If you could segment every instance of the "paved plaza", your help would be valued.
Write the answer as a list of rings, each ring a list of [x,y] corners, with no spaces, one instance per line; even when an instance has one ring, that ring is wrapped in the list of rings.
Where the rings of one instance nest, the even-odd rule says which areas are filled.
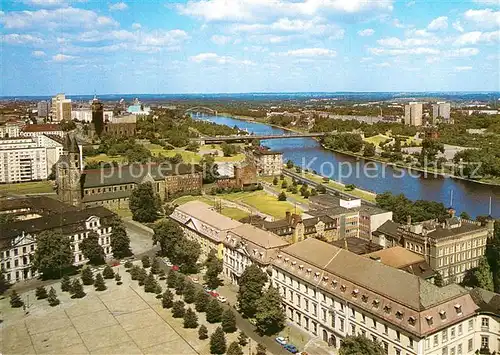
[[[123,285],[118,286],[114,280],[106,280],[107,290],[102,292],[95,291],[93,286],[85,286],[86,297],[79,299],[71,299],[69,294],[61,292],[59,283],[53,285],[62,304],[51,308],[46,300],[36,300],[34,291],[20,295],[28,306],[26,313],[22,308],[11,309],[8,296],[0,301],[1,317],[4,321],[0,326],[0,354],[162,354],[174,355],[179,354],[209,354],[209,340],[198,340],[198,329],[183,329],[183,319],[173,319],[170,310],[161,308],[161,300],[155,298],[155,294],[147,294],[125,271],[123,267],[115,267],[122,277]],[[198,313],[199,324],[205,324],[210,335],[220,323],[210,324],[206,322],[204,313]],[[237,332],[226,336],[228,345],[239,337]],[[167,289],[165,281],[159,281],[163,289]],[[250,354],[248,346],[243,349],[245,354]]]

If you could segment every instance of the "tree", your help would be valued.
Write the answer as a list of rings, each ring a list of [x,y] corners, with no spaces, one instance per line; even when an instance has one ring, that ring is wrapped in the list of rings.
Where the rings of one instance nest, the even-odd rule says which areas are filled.
[[[37,299],[44,299],[48,297],[47,291],[44,286],[40,286],[36,288],[35,295]]]
[[[178,277],[177,276],[176,272],[172,271],[174,270],[169,270],[167,277],[167,286],[170,288],[176,288],[177,282]]]
[[[132,262],[129,260],[127,260],[124,265],[124,266],[126,269],[130,269],[134,266]]]
[[[282,185],[281,183],[281,187],[282,189],[286,189],[288,188],[288,184],[286,180],[283,180]]]
[[[115,276],[115,274],[111,266],[108,265],[107,264],[102,273],[102,276],[106,279],[113,279]]]
[[[464,211],[463,210],[460,214],[460,217],[461,219],[472,220],[472,219],[468,213]]]
[[[86,293],[84,291],[83,286],[80,282],[78,278],[77,278],[73,280],[71,287],[72,298],[81,298],[85,297]]]
[[[87,267],[87,266],[83,268],[81,272],[81,277],[83,285],[93,285],[94,283],[94,277],[92,271],[89,267]]]
[[[500,220],[494,221],[494,232],[492,238],[488,238],[485,253],[487,259],[491,270],[493,275],[493,279],[494,287],[496,293],[500,293]]]
[[[474,272],[474,279],[475,277],[477,287],[479,287],[489,291],[494,291],[493,280],[493,276],[488,263],[486,257],[481,258],[477,267]]]
[[[140,286],[144,285],[144,283],[148,275],[147,271],[143,268],[139,268],[137,279]]]
[[[184,325],[183,323],[184,328],[189,328],[193,329],[198,327],[198,318],[195,312],[190,308],[188,308],[185,313],[184,316]]]
[[[243,352],[238,342],[232,342],[229,346],[227,350],[227,355],[243,355]]]
[[[216,165],[214,157],[211,156],[207,154],[205,155],[204,155],[199,164],[203,169],[203,183],[205,184],[209,184],[215,182],[219,175],[217,163]]]
[[[120,218],[116,217],[111,220],[111,230],[110,243],[112,250],[114,259],[120,259],[131,256],[132,252],[130,246],[130,239],[127,233],[125,226]]]
[[[170,258],[173,254],[174,248],[177,243],[179,238],[184,235],[182,229],[177,223],[170,219],[165,219],[156,224],[154,228],[153,241],[153,245],[160,244],[160,252],[162,256],[167,256]]]
[[[201,248],[199,243],[193,240],[190,240],[184,237],[178,239],[177,245],[175,245],[173,254],[170,259],[175,264],[180,266],[180,271],[186,274],[198,272],[197,261],[201,253]]]
[[[137,265],[133,265],[130,270],[130,275],[132,280],[138,280],[139,275],[141,268]]]
[[[184,300],[187,304],[191,304],[195,302],[196,292],[196,290],[192,282],[187,282],[186,283],[183,290],[183,296]]]
[[[96,276],[95,282],[94,284],[96,291],[103,291],[107,289],[103,276],[102,277],[101,273],[98,273]]]
[[[160,270],[159,259],[155,257],[156,258],[153,258],[151,265],[151,273],[155,274],[155,275],[159,274],[161,269]]]
[[[275,187],[278,183],[278,177],[275,176],[273,180],[273,185],[275,185]]]
[[[444,281],[440,273],[438,272],[437,272],[434,278],[434,284],[439,287],[443,287],[444,285]]]
[[[222,308],[218,301],[214,298],[209,302],[209,303],[206,309],[206,320],[210,323],[216,323],[221,322],[222,314]]]
[[[177,278],[175,290],[177,295],[182,295],[184,291],[185,283],[185,279],[183,275],[178,275]]]
[[[290,160],[288,160],[286,164],[286,166],[288,169],[292,169],[294,165],[294,163]]]
[[[256,347],[256,351],[255,355],[265,355],[267,354],[266,347],[263,345],[259,343]]]
[[[372,143],[366,143],[364,144],[364,148],[363,155],[366,157],[372,157],[374,156],[376,152],[376,148],[374,144]]]
[[[44,231],[37,235],[37,248],[35,251],[32,264],[34,269],[35,269],[42,273],[44,277],[49,277],[60,276],[63,270],[71,267],[73,262],[74,255],[71,249],[70,239],[66,236],[60,233],[56,233],[51,231]]]
[[[174,296],[170,290],[166,290],[163,294],[162,299],[162,307],[167,309],[172,307],[173,305],[173,298]]]
[[[154,191],[152,183],[148,182],[146,183],[140,184],[133,190],[131,195],[129,199],[129,207],[132,213],[133,220],[140,222],[150,223],[157,220],[161,209],[161,202],[159,197]]]
[[[151,264],[149,256],[145,255],[141,258],[142,266],[144,268],[148,268],[152,265]]]
[[[115,275],[115,280],[117,283],[117,285],[121,285],[122,284],[121,277],[117,272]]]
[[[64,292],[71,292],[71,281],[68,275],[64,275],[61,282],[61,291]]]
[[[23,306],[24,304],[19,294],[14,290],[11,294],[10,297],[10,304],[12,308],[19,308]]]
[[[287,200],[287,196],[285,192],[283,190],[278,196],[278,201],[285,201]]]
[[[386,353],[380,344],[371,340],[364,336],[359,335],[357,336],[347,336],[341,343],[339,351],[339,355],[357,355],[361,354],[366,355],[383,355]]]
[[[101,265],[104,263],[105,255],[104,250],[99,243],[99,235],[95,232],[89,232],[88,237],[83,240],[80,244],[80,248],[84,256],[88,259],[90,264],[95,265]]]
[[[7,281],[5,277],[5,273],[3,269],[4,268],[0,268],[0,295],[1,295],[8,289],[10,285]]]
[[[149,273],[145,279],[144,282],[144,289],[146,293],[155,293],[156,289],[157,283],[153,274],[151,273]]]
[[[60,300],[57,297],[56,290],[52,287],[51,287],[48,294],[48,302],[51,307],[52,307],[56,306],[60,304]]]
[[[223,354],[225,353],[227,348],[225,335],[221,327],[217,327],[213,334],[210,337],[210,350],[211,354]]]
[[[257,329],[261,334],[270,335],[274,334],[282,330],[285,325],[286,316],[282,307],[282,299],[277,289],[273,287],[269,287],[260,299],[256,303],[256,325]]]
[[[217,257],[216,252],[212,250],[209,254],[205,262],[206,269],[206,273],[203,277],[207,285],[211,289],[215,289],[220,286],[221,282],[218,276],[222,272],[223,268],[222,261]]]
[[[205,325],[201,325],[198,331],[198,337],[200,340],[204,340],[208,338],[208,331]]]
[[[246,346],[248,343],[248,337],[242,330],[239,334],[238,339],[238,343],[242,346]]]
[[[185,313],[184,302],[180,300],[175,302],[174,301],[172,308],[172,316],[175,318],[183,318]]]
[[[235,315],[230,308],[228,308],[223,312],[222,316],[222,320],[221,325],[225,333],[232,333],[236,331],[237,330],[236,325],[236,319]]]
[[[195,308],[197,312],[205,312],[207,308],[207,306],[209,302],[209,296],[203,291],[205,290],[199,290],[197,294],[196,295],[195,304]]]
[[[240,278],[240,285],[237,297],[240,311],[246,318],[253,318],[256,313],[256,303],[262,296],[262,289],[267,280],[267,276],[257,265],[253,264],[245,269]]]

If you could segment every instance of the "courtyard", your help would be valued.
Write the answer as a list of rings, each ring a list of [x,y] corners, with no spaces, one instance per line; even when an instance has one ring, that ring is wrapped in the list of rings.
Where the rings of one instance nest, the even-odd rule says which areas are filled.
[[[50,307],[46,299],[36,300],[34,290],[20,295],[27,306],[26,312],[21,308],[11,308],[8,296],[0,301],[1,317],[3,321],[0,326],[0,354],[210,354],[209,339],[198,340],[198,329],[184,329],[182,318],[173,318],[170,309],[163,309],[160,301],[155,294],[145,293],[143,287],[131,279],[123,266],[113,268],[122,276],[123,285],[117,285],[114,280],[106,280],[107,290],[100,292],[95,291],[94,286],[84,286],[87,295],[81,299],[72,299],[68,293],[61,292],[60,282],[53,285],[61,302],[57,307]],[[205,313],[197,313],[199,325],[203,324],[207,327],[209,336],[221,323],[211,324],[205,321]],[[237,340],[239,332],[226,334],[227,345]],[[249,353],[249,344],[242,348],[245,354]],[[166,281],[159,281],[162,288],[166,289]],[[181,296],[175,296],[174,300],[182,299]]]

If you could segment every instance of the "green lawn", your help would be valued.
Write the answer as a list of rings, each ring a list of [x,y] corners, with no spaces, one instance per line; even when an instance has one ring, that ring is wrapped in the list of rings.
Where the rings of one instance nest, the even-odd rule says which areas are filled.
[[[288,189],[282,189],[281,186],[283,182],[283,180],[280,180],[278,176],[278,183],[276,186],[272,185],[274,189],[275,189],[280,192],[283,191],[287,194],[288,197],[292,197],[296,200],[303,204],[308,205],[309,204],[309,200],[303,197],[300,193],[300,189],[303,185],[297,185],[297,190],[299,191],[295,194],[290,193],[292,192],[285,191]],[[262,180],[263,180],[271,184],[272,184],[274,177],[263,177]],[[288,186],[292,186],[292,179],[288,177],[283,178],[287,182]],[[308,186],[308,190],[310,193],[311,189],[311,186]]]
[[[364,139],[365,142],[373,143],[374,145],[378,147],[380,144],[380,143],[384,142],[388,139],[390,139],[390,137],[385,135],[379,134],[378,135],[370,137]]]
[[[126,162],[126,157],[120,155],[114,156],[109,156],[106,154],[98,154],[100,155],[85,157],[85,161],[88,162],[99,162],[110,163],[114,161],[121,163]]]
[[[182,205],[188,202],[197,200],[205,203],[212,206],[216,203],[214,203],[214,199],[211,195],[210,197],[206,196],[195,196],[187,195],[178,198],[173,201],[172,204]]]
[[[30,182],[11,184],[0,184],[0,192],[6,193],[23,194],[51,193],[55,192],[53,188],[52,182],[48,181],[39,181],[35,182]]]
[[[216,157],[215,160],[217,162],[237,162],[244,161],[245,159],[245,154],[241,153],[233,156],[228,157],[220,156]]]
[[[172,150],[167,150],[160,146],[155,144],[146,144],[145,146],[154,156],[158,156],[160,154],[166,157],[172,157],[179,153],[182,157],[182,158],[185,163],[197,163],[201,160],[201,156],[195,152],[187,151],[182,148],[176,148]]]

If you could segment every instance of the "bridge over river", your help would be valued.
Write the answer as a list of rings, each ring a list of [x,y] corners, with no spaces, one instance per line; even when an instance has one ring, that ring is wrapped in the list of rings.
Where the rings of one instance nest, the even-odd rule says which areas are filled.
[[[326,134],[324,133],[286,133],[282,134],[265,134],[235,135],[229,136],[203,137],[195,138],[191,139],[202,144],[209,144],[227,142],[247,142],[255,140],[285,139],[301,138],[322,137]]]

